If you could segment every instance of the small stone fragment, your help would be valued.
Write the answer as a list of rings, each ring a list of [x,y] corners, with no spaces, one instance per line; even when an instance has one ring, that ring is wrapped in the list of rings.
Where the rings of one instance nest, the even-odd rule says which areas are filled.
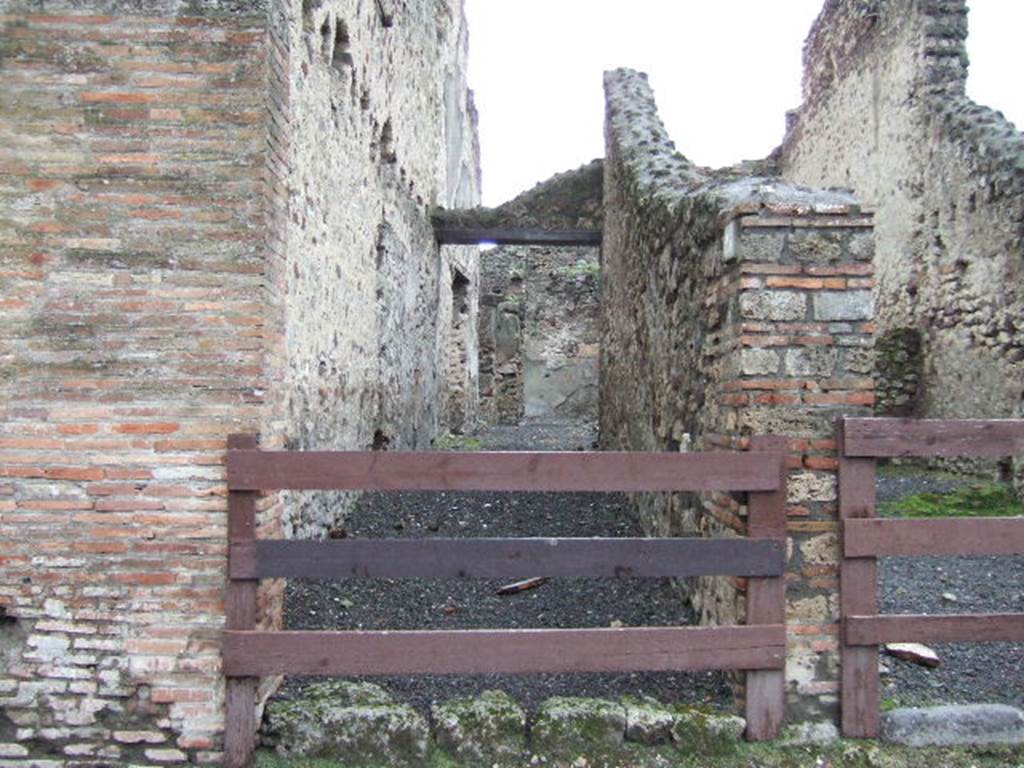
[[[936,652],[927,646],[916,643],[889,643],[884,646],[885,652],[897,658],[924,666],[934,668],[940,665],[941,661]]]

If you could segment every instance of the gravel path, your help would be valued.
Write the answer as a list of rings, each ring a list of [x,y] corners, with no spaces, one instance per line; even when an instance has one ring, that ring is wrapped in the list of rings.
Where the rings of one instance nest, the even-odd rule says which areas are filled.
[[[880,560],[879,610],[884,613],[951,613],[1024,612],[1024,556],[986,557],[888,557]],[[903,706],[915,706],[954,703],[998,702],[1024,707],[1024,645],[1003,643],[931,644],[942,660],[939,667],[931,669],[886,656],[881,657],[890,674],[883,674],[882,697]],[[877,489],[879,502],[896,500],[904,496],[925,491],[946,492],[970,483],[974,478],[959,480],[943,474],[926,472],[902,472],[897,475],[880,475]]]
[[[668,580],[555,578],[536,589],[503,598],[494,594],[504,581],[480,580],[351,580],[332,582],[290,581],[285,600],[285,624],[290,629],[439,629],[559,627],[662,626],[691,624],[694,619]],[[511,536],[642,536],[620,493],[369,493],[346,523],[347,535],[361,538]],[[685,702],[731,707],[732,696],[722,672],[506,676],[430,676],[372,679],[419,709],[426,710],[432,702],[476,694],[491,687],[503,689],[531,710],[548,697],[559,695],[605,696],[650,695],[664,702]],[[581,450],[593,447],[594,432],[578,426],[533,424],[519,427],[498,427],[480,436],[484,450]],[[301,690],[302,680],[290,680],[282,692],[286,696]]]

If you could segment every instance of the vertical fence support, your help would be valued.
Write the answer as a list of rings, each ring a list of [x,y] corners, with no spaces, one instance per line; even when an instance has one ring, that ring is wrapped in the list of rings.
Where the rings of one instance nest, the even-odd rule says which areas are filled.
[[[253,763],[256,727],[255,717],[257,677],[228,677],[226,681],[225,706],[226,715],[224,768],[249,768]],[[258,580],[236,580],[229,577],[226,596],[226,627],[230,630],[253,630],[256,626]],[[237,543],[256,539],[256,492],[228,490],[228,543]],[[228,437],[228,449],[257,449],[258,435],[236,434]]]
[[[846,643],[845,628],[841,626],[841,690],[842,734],[850,738],[877,738],[880,730],[879,652],[877,646],[851,646]],[[839,420],[837,428],[839,463],[839,510],[841,520],[873,517],[875,510],[876,458],[849,458],[845,454],[845,437],[844,420]],[[867,616],[877,614],[877,559],[872,557],[847,558],[844,553],[841,557],[840,588],[841,617],[853,615]]]
[[[747,671],[745,693],[746,738],[751,741],[763,741],[776,737],[783,724],[785,708],[785,672],[780,670]],[[764,436],[752,438],[751,450],[764,452],[775,451],[782,455],[780,466],[780,486],[778,490],[767,492],[750,492],[748,504],[748,538],[777,538],[785,550],[786,530],[787,473],[785,457],[788,451],[788,440],[783,437]],[[749,579],[747,591],[747,624],[785,624],[785,574],[774,577]]]

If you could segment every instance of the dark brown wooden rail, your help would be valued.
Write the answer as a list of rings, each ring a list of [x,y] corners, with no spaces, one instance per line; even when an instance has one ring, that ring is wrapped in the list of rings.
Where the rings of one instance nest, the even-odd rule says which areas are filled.
[[[841,420],[838,432],[840,447],[839,478],[840,515],[843,523],[843,558],[841,562],[840,605],[842,624],[841,667],[842,732],[847,737],[876,738],[880,730],[878,647],[887,642],[962,642],[1003,641],[1024,642],[1024,614],[992,614],[929,616],[905,615],[877,615],[877,556],[1008,554],[1024,553],[1024,518],[874,519],[876,458],[903,456],[936,457],[971,456],[996,457],[1024,453],[1024,420],[917,420],[872,418]]]
[[[782,625],[722,627],[654,627],[611,629],[537,629],[503,630],[324,632],[225,632],[225,675],[260,676],[279,674],[319,675],[510,674],[706,669],[778,669],[784,664],[785,630]]]
[[[227,460],[229,485],[232,490],[297,490],[476,491],[701,491],[708,490],[769,491],[778,487],[777,457],[761,454],[706,453],[698,454],[661,453],[581,452],[481,452],[467,453],[445,452],[414,453],[408,452],[230,451]]]
[[[337,675],[577,672],[703,669],[747,670],[747,739],[760,740],[776,736],[784,714],[785,611],[784,578],[786,500],[785,439],[755,438],[749,453],[425,453],[260,451],[253,436],[232,436],[227,457],[229,504],[229,557],[228,620],[222,649],[227,680],[225,762],[226,768],[248,768],[253,757],[256,680],[263,675]],[[748,625],[729,627],[657,627],[602,629],[339,632],[256,632],[256,589],[260,578],[289,577],[324,578],[510,578],[536,575],[653,578],[705,575],[748,576]],[[270,490],[707,491],[748,491],[748,538],[706,539],[417,539],[313,541],[258,541],[255,536],[256,494]]]
[[[927,420],[867,418],[846,420],[844,446],[845,455],[853,457],[952,457],[961,456],[1000,457],[1024,453],[1024,420]]]
[[[844,525],[844,552],[846,557],[951,555],[1008,555],[1024,552],[1024,526],[1018,518],[946,518],[942,519],[881,519],[847,520]]]
[[[568,246],[593,247],[602,245],[602,232],[598,230],[569,229],[565,230],[514,228],[465,228],[449,227],[435,227],[435,238],[439,245],[474,245],[488,243],[499,245]]]
[[[903,614],[897,615],[855,616],[846,617],[844,630],[846,641],[849,645],[878,645],[893,642],[1024,642],[1024,614],[990,614],[920,615]]]
[[[525,539],[468,538],[464,539],[389,539],[325,541],[254,541],[232,544],[230,557],[232,579],[285,578],[341,579],[346,578],[526,578],[540,573],[550,577],[636,577],[641,578],[688,577],[705,575],[778,576],[783,572],[784,548],[778,540],[724,539],[551,538]]]

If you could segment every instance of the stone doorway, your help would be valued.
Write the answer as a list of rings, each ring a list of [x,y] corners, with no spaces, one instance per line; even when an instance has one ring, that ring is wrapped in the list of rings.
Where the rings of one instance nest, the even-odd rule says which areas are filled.
[[[500,246],[481,254],[481,305],[478,329],[480,344],[480,388],[482,420],[488,425],[514,425],[524,421],[596,423],[597,411],[599,335],[599,257],[597,248],[564,247]]]

